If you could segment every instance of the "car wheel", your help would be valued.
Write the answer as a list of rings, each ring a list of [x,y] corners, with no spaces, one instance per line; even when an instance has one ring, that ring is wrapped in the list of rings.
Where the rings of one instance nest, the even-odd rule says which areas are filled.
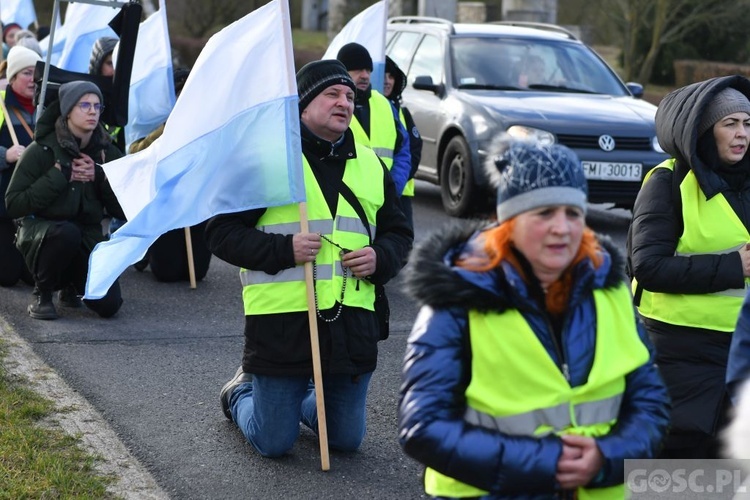
[[[474,206],[474,196],[476,189],[471,161],[471,157],[468,145],[462,137],[458,136],[451,139],[446,148],[443,156],[440,179],[442,203],[447,214],[456,217],[464,217],[470,215]]]

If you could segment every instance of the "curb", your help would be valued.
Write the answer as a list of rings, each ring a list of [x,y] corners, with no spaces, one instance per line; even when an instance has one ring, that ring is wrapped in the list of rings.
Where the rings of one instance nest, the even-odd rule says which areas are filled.
[[[95,462],[95,469],[103,475],[115,477],[115,481],[106,489],[111,493],[127,500],[166,500],[170,498],[158,485],[151,475],[130,452],[108,425],[101,414],[36,355],[29,344],[16,333],[4,318],[0,318],[0,337],[7,341],[6,369],[9,374],[22,377],[27,380],[30,388],[53,403],[58,412],[45,420],[42,424],[60,428],[66,433],[78,439],[82,448],[90,454],[98,458]]]

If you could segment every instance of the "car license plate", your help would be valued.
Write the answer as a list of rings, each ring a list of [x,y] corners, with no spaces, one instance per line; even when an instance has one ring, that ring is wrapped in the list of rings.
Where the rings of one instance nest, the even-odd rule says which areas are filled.
[[[581,164],[587,179],[621,181],[641,181],[642,165],[637,163],[621,163],[599,162],[584,162]]]

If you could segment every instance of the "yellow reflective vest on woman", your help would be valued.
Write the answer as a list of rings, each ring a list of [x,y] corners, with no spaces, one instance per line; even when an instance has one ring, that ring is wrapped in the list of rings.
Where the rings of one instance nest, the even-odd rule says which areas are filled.
[[[729,204],[725,197],[720,193],[708,200],[699,185],[697,179],[691,169],[680,185],[680,190],[684,230],[678,241],[675,256],[688,256],[704,254],[723,254],[737,251],[750,240],[750,234]],[[638,310],[642,316],[670,324],[727,332],[733,332],[749,281],[745,277],[745,288],[724,290],[719,292],[702,294],[674,294],[654,292],[643,289]],[[649,180],[650,174],[658,168],[674,169],[674,159],[670,159],[653,168],[644,180],[644,184]],[[637,289],[637,281],[633,279],[633,290]]]
[[[510,435],[539,437],[568,434],[596,437],[606,435],[617,422],[625,386],[625,377],[649,360],[648,350],[638,336],[630,294],[625,284],[612,289],[601,289],[593,291],[597,322],[594,360],[586,384],[572,388],[518,309],[510,309],[501,313],[469,311],[469,325],[472,359],[471,380],[465,392],[467,407],[464,417],[466,423]],[[483,496],[489,493],[427,468],[425,475],[425,490],[429,495],[461,498]],[[624,485],[604,488],[578,488],[577,499],[624,499]]]
[[[308,311],[304,266],[298,265],[275,274],[244,269],[240,270],[245,315],[256,315]],[[307,160],[303,158],[303,167],[309,225],[309,231],[320,233],[344,248],[353,250],[365,247],[370,243],[368,232],[357,213],[339,193],[336,215],[334,219]],[[322,246],[315,262],[317,306],[321,310],[331,309],[340,298],[344,288],[343,305],[374,310],[374,286],[369,281],[357,279],[341,265],[340,249],[323,239]],[[379,160],[372,150],[356,143],[356,158],[346,161],[343,180],[361,203],[370,226],[370,231],[374,240],[376,233],[376,214],[385,201],[384,182],[384,172]],[[299,204],[268,208],[258,221],[256,228],[264,232],[293,235],[301,231]]]

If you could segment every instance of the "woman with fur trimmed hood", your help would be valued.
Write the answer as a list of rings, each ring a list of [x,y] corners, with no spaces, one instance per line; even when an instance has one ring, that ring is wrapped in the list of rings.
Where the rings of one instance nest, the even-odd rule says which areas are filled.
[[[423,306],[408,341],[404,364],[399,416],[400,440],[405,452],[426,466],[425,491],[435,498],[574,498],[624,498],[623,459],[654,457],[668,423],[668,395],[654,364],[649,341],[637,319],[623,271],[623,258],[610,242],[585,227],[587,184],[578,158],[569,148],[507,141],[501,137],[486,167],[498,186],[497,223],[466,224],[436,234],[417,247],[407,268],[406,282],[410,294]]]
[[[59,100],[47,107],[38,121],[34,140],[24,152],[11,178],[6,195],[6,204],[9,216],[21,220],[16,243],[34,277],[36,300],[27,307],[31,318],[48,320],[58,318],[57,311],[52,300],[54,290],[61,290],[58,304],[67,307],[80,307],[87,277],[89,256],[97,243],[104,241],[101,223],[104,207],[109,213],[124,219],[124,214],[101,166],[122,156],[99,122],[103,105],[102,93],[95,84],[85,81],[75,81],[60,85]],[[102,317],[110,317],[118,311],[122,302],[119,285],[117,280],[102,299],[82,301]]]

